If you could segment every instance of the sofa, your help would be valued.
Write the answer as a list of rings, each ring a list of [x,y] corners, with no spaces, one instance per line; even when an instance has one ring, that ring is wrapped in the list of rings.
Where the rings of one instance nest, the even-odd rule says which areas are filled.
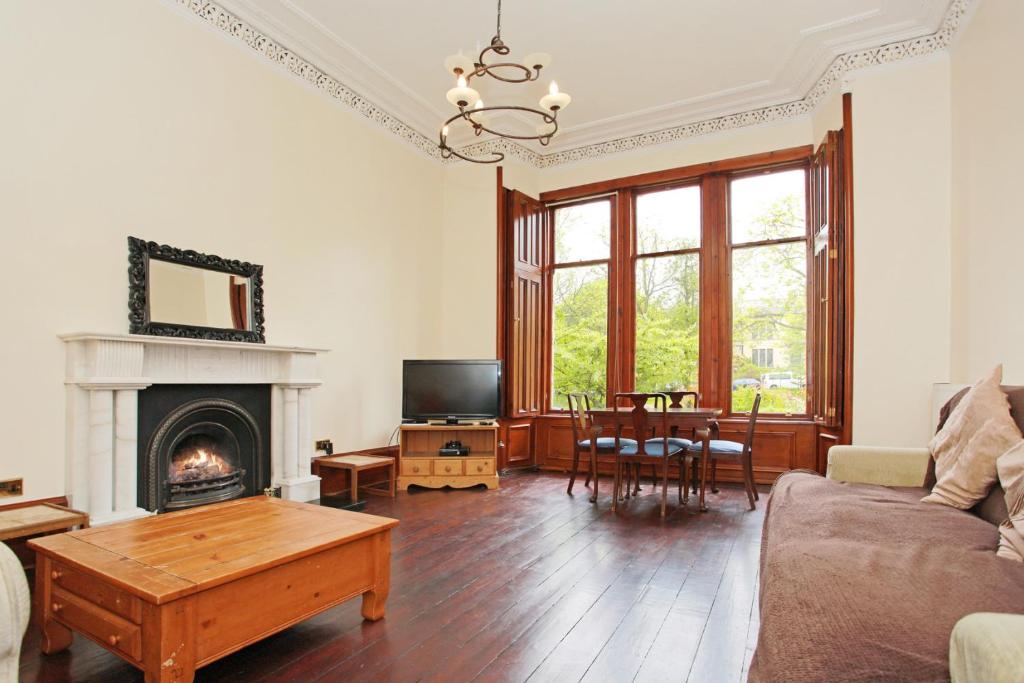
[[[14,552],[5,544],[0,541],[0,683],[14,683],[18,680],[19,660],[21,645],[30,617],[30,595],[24,569]]]
[[[998,525],[1008,514],[1002,490],[997,484],[985,500],[968,512],[920,500],[934,481],[934,466],[927,448],[876,448],[837,445],[829,451],[827,475],[795,471],[779,477],[767,502],[760,562],[760,629],[748,681],[949,681],[1022,681],[1024,672],[1024,564],[996,556]],[[1002,387],[1010,399],[1012,416],[1024,431],[1024,387]],[[940,415],[939,428],[965,391],[949,400]]]

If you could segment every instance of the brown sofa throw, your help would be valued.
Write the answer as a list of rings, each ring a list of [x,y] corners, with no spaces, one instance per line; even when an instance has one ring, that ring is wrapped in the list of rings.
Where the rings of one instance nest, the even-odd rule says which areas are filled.
[[[1009,518],[999,525],[1000,539],[997,555],[1024,563],[1024,442],[1021,442],[998,459],[997,468],[1000,482],[1005,492]]]
[[[1024,612],[1024,565],[996,557],[997,528],[974,515],[945,506],[920,503],[922,489],[890,489],[873,485],[845,484],[809,474],[788,472],[778,479],[767,505],[761,552],[760,631],[748,683],[831,683],[875,681],[949,681],[950,634],[956,621],[973,612]]]
[[[1009,400],[1001,388],[1002,370],[1001,364],[969,390],[952,412],[946,422],[929,444],[935,463],[936,483],[931,493],[922,501],[942,504],[964,510],[969,509],[984,498],[997,480],[996,459],[1022,440],[1021,432],[1011,416]]]

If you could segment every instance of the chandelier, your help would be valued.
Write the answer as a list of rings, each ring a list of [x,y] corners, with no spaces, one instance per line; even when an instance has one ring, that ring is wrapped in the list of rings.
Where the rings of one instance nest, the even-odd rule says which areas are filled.
[[[560,92],[555,81],[551,81],[548,94],[539,99],[539,108],[516,105],[503,105],[485,106],[478,91],[471,87],[472,78],[488,76],[507,83],[526,83],[538,80],[542,69],[551,63],[550,55],[543,53],[533,53],[525,57],[521,64],[512,61],[488,63],[488,52],[503,58],[511,52],[501,39],[501,0],[498,0],[497,30],[489,45],[480,52],[476,62],[460,53],[447,57],[444,68],[456,77],[456,86],[447,92],[447,100],[460,111],[445,121],[440,132],[440,148],[443,159],[454,157],[476,163],[496,163],[504,159],[504,153],[491,151],[491,158],[473,158],[459,153],[448,145],[449,127],[457,123],[470,126],[477,137],[486,132],[506,139],[523,140],[536,140],[546,147],[558,129],[557,114],[570,103],[571,97],[566,93]],[[522,112],[539,118],[535,135],[520,135],[493,129],[486,124],[491,112]]]

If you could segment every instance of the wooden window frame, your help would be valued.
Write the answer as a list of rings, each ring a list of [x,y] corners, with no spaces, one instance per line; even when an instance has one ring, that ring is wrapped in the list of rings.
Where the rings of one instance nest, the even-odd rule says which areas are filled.
[[[699,260],[699,333],[698,384],[704,404],[721,407],[726,418],[744,413],[733,413],[731,405],[732,357],[732,292],[731,263],[733,246],[730,239],[729,200],[730,180],[748,175],[802,168],[808,183],[810,161],[814,151],[813,146],[807,145],[765,153],[660,171],[546,192],[539,197],[548,209],[551,246],[549,253],[554,254],[554,208],[610,197],[612,216],[610,238],[612,247],[609,261],[608,310],[607,399],[616,391],[632,391],[635,386],[635,268],[639,258],[697,253]],[[702,222],[700,247],[654,254],[638,254],[635,199],[642,194],[695,185],[700,187]],[[552,320],[553,310],[551,279],[556,268],[591,264],[589,263],[549,264],[546,269],[547,317],[544,357],[545,379],[544,411],[557,415],[566,411],[552,406],[553,372]],[[805,241],[808,252],[808,268],[813,247],[808,216],[809,188],[805,185],[805,236],[764,241],[764,244]],[[808,421],[809,411],[799,414],[773,414],[764,416],[773,421]],[[811,330],[809,321],[807,347],[808,376],[811,371]],[[763,246],[761,242],[743,243],[740,248]],[[810,314],[810,289],[808,285],[807,304]]]
[[[810,216],[811,204],[810,166],[812,156],[808,155],[805,159],[790,163],[781,163],[767,168],[734,172],[728,175],[726,225],[728,253],[728,262],[726,291],[729,308],[728,331],[730,375],[727,415],[747,415],[749,413],[733,411],[731,386],[732,340],[733,321],[732,316],[732,258],[735,250],[799,243],[804,243],[806,269],[805,278],[805,312],[807,324],[805,334],[805,394],[804,411],[800,413],[760,413],[775,419],[792,419],[806,421],[812,418],[812,393],[813,351],[814,347],[812,309],[812,261],[814,253],[814,237],[812,233]],[[757,240],[735,244],[732,240],[732,222],[728,210],[731,205],[731,192],[732,182],[740,179],[800,169],[804,174],[804,231],[802,236],[764,240]]]
[[[544,282],[546,293],[546,321],[544,359],[543,363],[545,388],[543,407],[548,412],[568,412],[552,406],[554,375],[553,350],[553,289],[553,279],[556,270],[597,265],[606,265],[608,277],[606,311],[607,346],[606,351],[606,405],[610,405],[614,392],[613,356],[619,336],[613,326],[613,312],[617,307],[619,299],[615,286],[618,276],[614,256],[618,225],[616,218],[618,198],[614,195],[598,195],[546,205],[548,225],[552,227],[548,232],[548,252],[551,256],[551,263],[545,267]],[[555,212],[558,209],[602,201],[609,200],[609,253],[607,258],[578,261],[556,262],[555,235],[556,231]]]

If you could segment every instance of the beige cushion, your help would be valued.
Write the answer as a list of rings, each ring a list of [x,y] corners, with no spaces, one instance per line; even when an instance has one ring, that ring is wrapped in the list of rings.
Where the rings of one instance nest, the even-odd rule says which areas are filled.
[[[1009,518],[999,525],[1000,538],[997,555],[1024,563],[1024,442],[1021,442],[1001,456],[997,461],[997,469],[1000,482],[1004,490]]]
[[[1024,678],[1024,615],[1000,613],[972,613],[960,619],[953,628],[950,639],[949,662],[951,683],[1020,683]]]
[[[943,504],[960,509],[968,509],[984,498],[997,479],[996,459],[1022,440],[1021,432],[1011,416],[1009,400],[1000,387],[1003,366],[997,366],[990,375],[975,384],[954,409],[943,427],[931,440],[929,447],[935,460],[936,483],[931,493],[923,501]]]

